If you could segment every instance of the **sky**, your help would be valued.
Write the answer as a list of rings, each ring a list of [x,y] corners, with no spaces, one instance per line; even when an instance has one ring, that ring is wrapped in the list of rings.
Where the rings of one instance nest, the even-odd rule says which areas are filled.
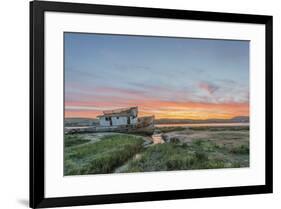
[[[140,116],[153,115],[157,118],[192,119],[229,118],[249,115],[249,41],[204,39],[165,37],[137,36],[77,33],[64,33],[64,63],[65,85],[65,117],[94,118],[105,110],[115,109],[134,106],[138,106]]]

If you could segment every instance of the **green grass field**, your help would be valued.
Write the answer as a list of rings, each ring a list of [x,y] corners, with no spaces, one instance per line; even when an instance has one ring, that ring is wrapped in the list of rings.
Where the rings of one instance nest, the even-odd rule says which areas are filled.
[[[114,135],[104,136],[100,141],[93,143],[90,142],[77,145],[77,143],[71,143],[76,145],[65,147],[64,166],[64,175],[80,175],[87,174],[108,173],[112,172],[116,168],[124,163],[136,153],[140,152],[142,148],[143,141],[141,137],[130,135]],[[66,137],[66,143],[71,137],[71,141],[76,137],[79,142],[83,141],[77,136]]]
[[[166,142],[162,144],[151,144],[144,146],[144,142],[147,137],[130,134],[107,133],[97,134],[65,134],[65,140],[64,163],[64,175],[70,175],[101,174],[118,172],[119,173],[139,172],[160,171],[183,170],[205,169],[232,168],[249,167],[249,157],[250,153],[249,146],[249,127],[192,127],[188,128],[180,127],[160,127],[156,132],[161,134]]]
[[[65,135],[64,144],[64,145],[66,148],[69,147],[76,145],[77,145],[89,142],[91,140],[87,139],[84,139],[81,135],[77,134],[72,134],[74,135]]]
[[[230,150],[226,147],[220,147],[215,143],[211,141],[205,141],[196,141],[190,144],[168,143],[152,146],[148,148],[144,151],[139,159],[130,161],[127,167],[121,172],[137,172],[158,171],[181,170],[205,169],[224,168],[230,168],[245,167],[249,164],[241,163],[241,159],[247,159],[249,154],[249,147],[245,145],[238,146],[234,149]]]

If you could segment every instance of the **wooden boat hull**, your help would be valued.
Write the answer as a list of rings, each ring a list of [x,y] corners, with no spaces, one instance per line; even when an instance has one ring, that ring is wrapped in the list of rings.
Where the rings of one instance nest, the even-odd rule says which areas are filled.
[[[76,128],[67,127],[65,128],[65,132],[66,134],[85,133],[105,132],[112,132],[127,133],[131,133],[149,135],[153,134],[154,130],[154,116],[149,116],[145,117],[142,117],[138,118],[138,120],[137,124],[128,125],[112,126],[99,126],[79,127],[74,127]]]

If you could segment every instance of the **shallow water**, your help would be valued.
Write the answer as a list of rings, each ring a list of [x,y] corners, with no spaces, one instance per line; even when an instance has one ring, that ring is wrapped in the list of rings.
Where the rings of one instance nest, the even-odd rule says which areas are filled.
[[[220,126],[218,127],[225,126],[249,126],[249,123],[188,123],[184,124],[155,124],[156,127],[202,127],[200,126],[205,127],[207,126],[214,127]]]

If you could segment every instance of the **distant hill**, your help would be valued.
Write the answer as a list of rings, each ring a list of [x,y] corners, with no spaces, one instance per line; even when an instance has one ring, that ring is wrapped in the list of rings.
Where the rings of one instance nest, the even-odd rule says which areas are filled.
[[[238,117],[233,117],[231,120],[231,121],[236,122],[249,122],[249,117],[247,116],[236,116]]]
[[[155,122],[157,124],[181,124],[186,123],[184,124],[193,123],[199,123],[197,124],[204,123],[249,123],[249,117],[247,116],[238,116],[230,119],[207,119],[203,120],[185,119],[156,119]]]
[[[247,116],[239,116],[229,119],[208,119],[204,120],[184,119],[157,119],[155,120],[155,124],[191,124],[198,123],[196,124],[205,123],[249,123],[249,117]],[[86,118],[65,118],[64,123],[66,127],[71,127],[90,126],[97,125],[98,123],[98,119]]]
[[[87,118],[65,118],[64,123],[66,127],[74,127],[79,126],[77,127],[84,126],[90,126],[98,124],[98,120],[97,119]]]

